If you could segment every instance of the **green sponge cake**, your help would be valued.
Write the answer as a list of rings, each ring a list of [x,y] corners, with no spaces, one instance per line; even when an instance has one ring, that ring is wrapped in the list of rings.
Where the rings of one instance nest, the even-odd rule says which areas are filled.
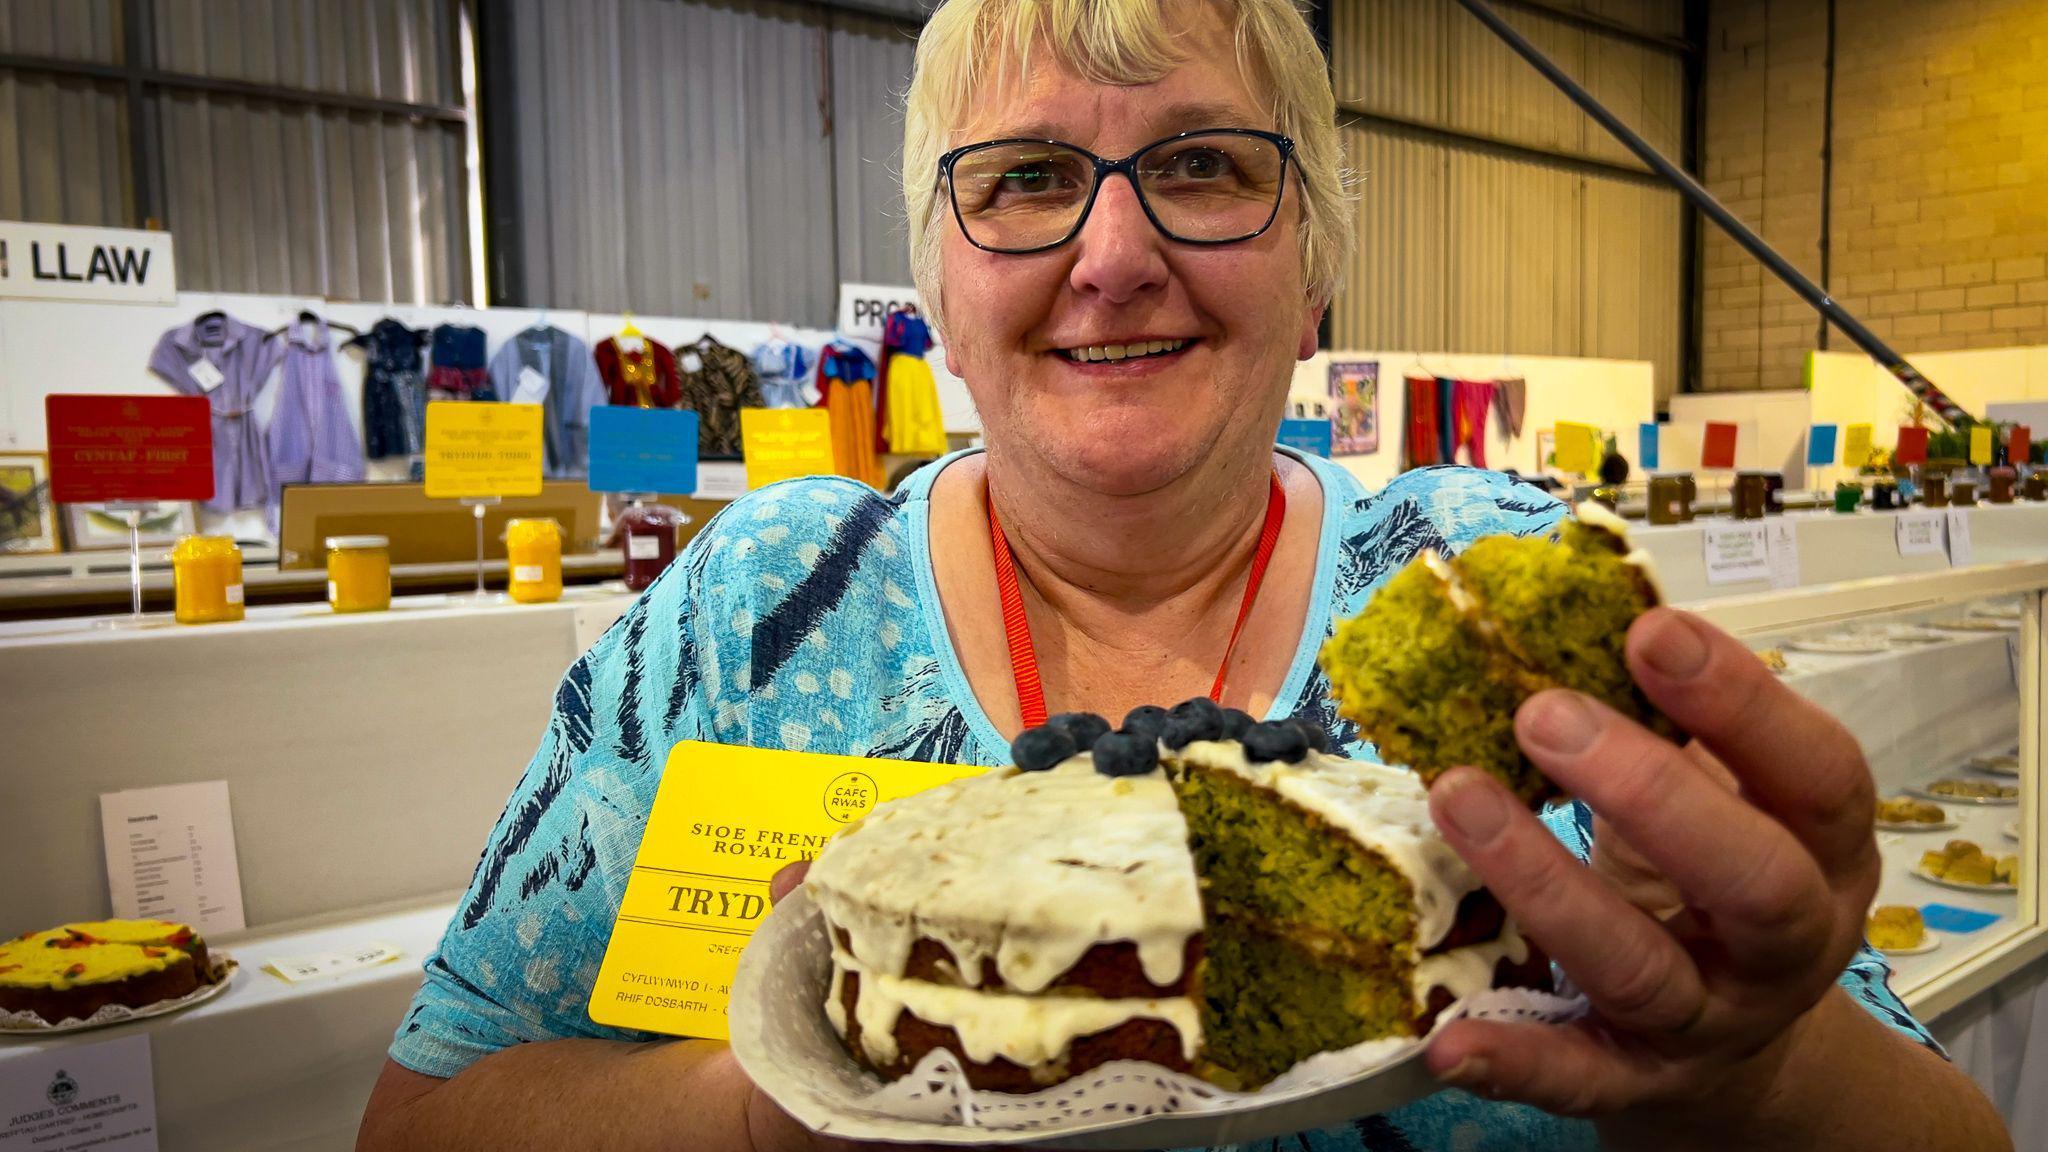
[[[1142,1060],[1235,1088],[1257,1088],[1309,1056],[1372,1039],[1421,1035],[1454,999],[1500,984],[1547,984],[1548,963],[1519,936],[1467,866],[1436,834],[1421,781],[1407,771],[1324,755],[1325,734],[1297,721],[1257,723],[1202,698],[1172,710],[1137,709],[1115,733],[1097,717],[1062,716],[1017,738],[1013,766],[881,805],[826,846],[805,880],[831,935],[833,976],[824,1011],[856,1059],[886,1077],[904,1076],[935,1048],[953,1051],[976,1088],[1031,1092],[1117,1060]]]
[[[1635,618],[1660,602],[1647,556],[1629,549],[1625,523],[1601,506],[1583,503],[1552,539],[1497,536],[1480,539],[1454,560],[1426,553],[1390,580],[1354,619],[1341,623],[1321,654],[1342,714],[1355,722],[1387,763],[1410,766],[1427,781],[1460,763],[1475,766],[1501,779],[1526,803],[1550,799],[1558,791],[1522,753],[1513,735],[1514,711],[1532,694],[1555,686],[1585,692],[1662,735],[1676,736],[1676,729],[1643,696],[1626,669],[1625,634]]]

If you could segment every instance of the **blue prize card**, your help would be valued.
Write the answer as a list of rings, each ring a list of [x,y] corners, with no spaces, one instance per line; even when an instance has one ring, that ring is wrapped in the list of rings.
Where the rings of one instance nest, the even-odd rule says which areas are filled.
[[[1836,450],[1838,426],[1833,424],[1817,424],[1810,426],[1808,447],[1806,463],[1811,466],[1828,466],[1836,463]]]
[[[1660,465],[1661,447],[1659,427],[1656,423],[1639,423],[1639,464],[1645,471],[1658,469]]]
[[[1924,924],[1939,931],[1962,934],[1980,930],[2001,919],[1997,915],[1985,912],[1937,903],[1931,903],[1921,907]]]
[[[1291,447],[1308,454],[1327,458],[1331,455],[1333,444],[1333,429],[1330,419],[1303,419],[1289,417],[1281,422],[1277,438],[1279,444]]]
[[[699,417],[695,411],[600,405],[591,411],[589,486],[594,491],[621,493],[664,493],[688,495],[697,489]]]

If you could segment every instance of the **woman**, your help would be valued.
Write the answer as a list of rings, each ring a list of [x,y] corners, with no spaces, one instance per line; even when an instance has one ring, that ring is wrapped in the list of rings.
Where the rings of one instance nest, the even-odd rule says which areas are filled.
[[[562,682],[555,715],[399,1032],[362,1131],[364,1148],[520,1145],[777,1150],[822,1147],[752,1089],[722,1046],[621,1033],[588,1022],[586,1000],[667,749],[686,738],[855,754],[1001,764],[1035,694],[1013,664],[1037,665],[1046,707],[1107,713],[1208,692],[1256,714],[1310,716],[1350,754],[1368,753],[1331,710],[1312,656],[1332,623],[1425,546],[1455,550],[1489,531],[1545,532],[1561,514],[1554,501],[1495,474],[1449,469],[1414,473],[1372,494],[1341,470],[1272,447],[1294,360],[1309,355],[1349,237],[1331,91],[1312,37],[1287,0],[951,0],[927,25],[909,98],[905,177],[917,278],[984,419],[988,449],[924,468],[889,501],[844,480],[793,481],[736,501]],[[1876,878],[1869,775],[1849,735],[1774,681],[1739,644],[1687,616],[1660,610],[1633,630],[1630,659],[1646,691],[1705,746],[1685,752],[1568,693],[1539,696],[1517,718],[1529,754],[1603,818],[1589,870],[1488,777],[1452,772],[1431,796],[1447,837],[1596,1005],[1594,1019],[1569,1028],[1463,1021],[1444,1031],[1428,1060],[1453,1091],[1301,1141],[1314,1148],[1580,1148],[1604,1138],[1670,1147],[2002,1147],[1997,1118],[1883,986],[1884,963],[1857,943]],[[1013,564],[1030,643],[1012,651],[997,574],[1000,554]],[[1262,529],[1277,511],[1278,534],[1254,596],[1247,594]],[[1583,850],[1592,819],[1564,809],[1559,832]]]

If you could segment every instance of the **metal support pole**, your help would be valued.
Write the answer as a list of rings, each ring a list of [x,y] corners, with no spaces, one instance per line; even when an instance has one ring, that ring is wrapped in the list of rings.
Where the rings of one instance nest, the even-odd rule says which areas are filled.
[[[1647,165],[1824,317],[1847,335],[1950,426],[1961,429],[1978,421],[1945,395],[1897,353],[1742,222],[1686,172],[1645,141],[1495,12],[1484,0],[1456,0],[1462,6]]]

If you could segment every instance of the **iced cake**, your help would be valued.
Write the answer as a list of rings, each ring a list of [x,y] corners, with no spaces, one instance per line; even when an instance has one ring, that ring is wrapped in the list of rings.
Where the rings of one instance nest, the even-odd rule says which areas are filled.
[[[44,931],[28,933],[0,944],[0,1013],[31,1013],[50,1024],[87,1019],[108,1004],[138,1008],[191,993],[214,979],[204,942],[190,926],[161,920],[110,920],[67,924]]]
[[[1067,716],[1017,739],[1013,765],[880,806],[825,847],[805,880],[827,923],[834,953],[826,1013],[857,1060],[887,1077],[903,1076],[934,1048],[955,1052],[976,1088],[1032,1092],[1117,1059],[1140,1059],[1236,1088],[1262,1085],[1306,1056],[1378,1037],[1420,1035],[1454,999],[1499,983],[1541,984],[1548,970],[1430,823],[1424,786],[1409,772],[1324,755],[1322,731],[1294,721],[1258,724],[1201,699],[1168,712],[1141,708],[1115,733],[1099,717]]]

